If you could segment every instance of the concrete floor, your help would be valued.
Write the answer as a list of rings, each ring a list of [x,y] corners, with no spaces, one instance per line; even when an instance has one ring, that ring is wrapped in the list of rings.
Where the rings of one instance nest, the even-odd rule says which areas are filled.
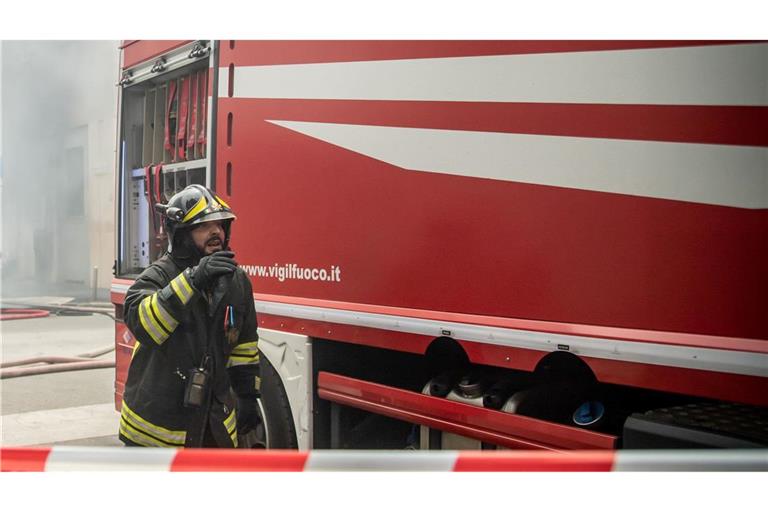
[[[59,445],[123,446],[117,439],[119,416],[114,410],[113,395],[114,368],[105,368],[12,378],[0,380],[0,444],[7,446]],[[75,356],[114,345],[114,321],[105,315],[93,314],[85,316],[51,316],[44,318],[0,322],[0,357],[3,363],[39,356]],[[114,350],[97,359],[114,361]]]

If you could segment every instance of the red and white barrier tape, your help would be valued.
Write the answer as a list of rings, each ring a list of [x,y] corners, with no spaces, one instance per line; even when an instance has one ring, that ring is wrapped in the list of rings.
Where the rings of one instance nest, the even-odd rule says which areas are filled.
[[[476,451],[349,451],[319,450],[308,452],[276,450],[176,449],[151,448],[107,448],[57,446],[49,448],[30,448],[14,447],[0,448],[0,468],[4,471],[100,471],[115,470],[124,471],[141,470],[182,472],[251,471],[283,472],[320,471],[430,471],[434,472],[523,471],[768,471],[768,450],[728,450],[588,451],[563,452],[515,451],[482,452]]]

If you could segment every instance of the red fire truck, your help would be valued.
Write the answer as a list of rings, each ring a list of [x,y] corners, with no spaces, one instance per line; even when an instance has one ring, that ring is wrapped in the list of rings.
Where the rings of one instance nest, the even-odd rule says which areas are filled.
[[[166,248],[160,220],[151,207],[192,182],[212,187],[238,214],[231,237],[238,261],[252,279],[262,355],[263,404],[269,447],[448,449],[607,449],[711,447],[766,447],[768,439],[768,43],[734,41],[197,41],[124,41],[122,47],[116,200],[117,258],[111,296],[117,312],[115,404],[119,408],[134,339],[121,320],[125,293],[135,277]]]

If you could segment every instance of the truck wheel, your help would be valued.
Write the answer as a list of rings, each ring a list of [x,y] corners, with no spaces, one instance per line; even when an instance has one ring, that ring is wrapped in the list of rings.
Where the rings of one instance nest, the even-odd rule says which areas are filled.
[[[267,358],[262,356],[260,361],[261,381],[261,401],[265,418],[267,448],[274,449],[297,449],[298,445],[296,432],[288,398],[279,375]]]

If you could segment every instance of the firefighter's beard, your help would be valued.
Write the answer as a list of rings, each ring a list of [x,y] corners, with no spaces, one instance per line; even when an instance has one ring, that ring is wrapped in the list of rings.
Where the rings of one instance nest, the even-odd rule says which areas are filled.
[[[194,266],[198,264],[200,259],[206,255],[194,242],[188,232],[179,232],[174,241],[172,255],[176,259],[184,261],[182,266]]]
[[[202,257],[224,250],[230,250],[229,241],[229,231],[225,228],[225,238],[222,240],[215,236],[210,237],[202,247],[198,247],[192,238],[191,233],[187,230],[178,230],[175,234],[173,242],[171,256],[182,266],[187,266],[191,267],[197,265]],[[208,243],[214,239],[219,239],[220,244],[209,247]]]

